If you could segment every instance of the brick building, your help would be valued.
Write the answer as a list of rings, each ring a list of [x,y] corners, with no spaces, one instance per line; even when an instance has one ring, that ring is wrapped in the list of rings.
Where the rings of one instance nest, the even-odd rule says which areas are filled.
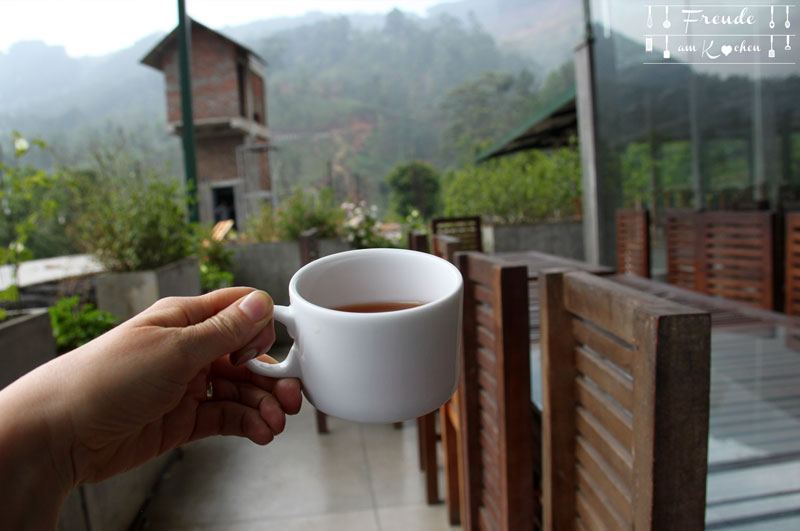
[[[273,199],[268,155],[269,143],[267,116],[265,72],[266,62],[253,51],[191,19],[191,68],[193,113],[196,141],[197,173],[199,213],[201,222],[213,222],[233,218],[237,226],[242,227],[250,215],[255,213],[262,202]],[[182,133],[177,31],[176,27],[142,59],[142,63],[165,73],[166,81],[168,127],[173,134]]]

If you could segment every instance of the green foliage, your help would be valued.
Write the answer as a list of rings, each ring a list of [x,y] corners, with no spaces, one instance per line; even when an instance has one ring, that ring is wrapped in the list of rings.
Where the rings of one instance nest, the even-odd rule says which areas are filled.
[[[45,144],[39,140],[28,141],[19,132],[14,132],[12,136],[16,165],[0,164],[0,207],[4,213],[0,221],[0,265],[12,265],[12,285],[0,291],[0,302],[17,303],[19,296],[17,281],[17,269],[20,263],[35,257],[29,245],[39,227],[47,225],[55,216],[59,205],[50,192],[58,185],[60,177],[26,166],[19,165],[20,161],[28,152],[32,144],[44,150]],[[0,319],[5,318],[6,311],[0,308]]]
[[[416,160],[397,165],[387,179],[387,183],[390,189],[389,200],[390,209],[401,217],[405,217],[415,210],[424,218],[430,218],[435,212],[438,206],[440,189],[438,173],[433,166],[425,162]]]
[[[277,232],[274,215],[271,206],[267,203],[263,203],[259,211],[248,220],[248,224],[244,232],[244,236],[247,240],[251,240],[257,242],[270,242],[277,241]]]
[[[317,235],[321,238],[336,237],[339,233],[343,218],[343,214],[336,201],[332,190],[324,188],[317,191],[303,188],[298,186],[292,195],[287,198],[281,203],[276,212],[275,230],[276,235],[279,240],[297,240],[303,232],[314,227],[318,229]]]
[[[193,241],[193,254],[198,257],[201,277],[201,286],[205,293],[218,289],[229,287],[233,284],[233,250],[226,245],[225,240],[218,240],[212,237],[212,226],[196,224],[194,228]]]
[[[80,305],[78,296],[73,296],[60,299],[55,305],[49,308],[50,318],[54,336],[59,354],[70,351],[90,341],[114,327],[117,323],[116,317],[109,313],[98,310],[91,304]]]
[[[575,218],[581,215],[581,171],[579,154],[575,148],[564,148],[547,155],[538,151],[529,151],[488,161],[479,165],[472,165],[445,174],[443,190],[444,208],[446,216],[480,215],[491,218],[500,223],[522,223]]]
[[[93,254],[111,271],[137,271],[157,268],[188,256],[191,251],[191,233],[190,226],[186,219],[183,205],[185,201],[177,182],[169,180],[154,170],[142,170],[138,172],[118,175],[84,173],[73,175],[70,182],[76,204],[80,205],[80,214],[72,228],[72,234],[82,249]]]
[[[346,218],[343,228],[345,238],[355,249],[390,247],[397,247],[397,242],[391,240],[382,233],[380,224],[377,217],[377,207],[373,205],[368,205],[366,201],[362,201],[357,204],[349,202],[343,203],[341,207],[345,214]]]

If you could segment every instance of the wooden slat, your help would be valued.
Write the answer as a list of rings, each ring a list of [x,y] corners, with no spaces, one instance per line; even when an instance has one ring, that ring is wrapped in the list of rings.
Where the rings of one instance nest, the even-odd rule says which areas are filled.
[[[576,382],[576,396],[579,405],[585,407],[624,448],[631,448],[633,427],[630,413],[623,410],[615,403],[593,386],[578,378]]]
[[[491,307],[482,304],[475,307],[475,313],[476,319],[478,324],[488,329],[493,329],[494,321],[494,316]]]
[[[630,487],[622,482],[611,467],[604,460],[600,454],[584,439],[579,437],[576,441],[576,460],[600,487],[606,498],[610,501],[615,513],[623,519],[628,527],[631,523],[633,510]]]
[[[620,404],[628,411],[632,411],[632,402],[633,388],[632,381],[609,366],[599,357],[595,354],[581,347],[576,347],[576,367],[580,373],[584,375]]]
[[[779,297],[775,276],[774,214],[769,212],[706,212],[698,215],[697,268],[697,287],[699,291],[742,301],[766,309],[773,309]]]
[[[577,492],[575,496],[576,498],[576,522],[583,522],[582,527],[590,531],[605,531],[609,529],[605,524],[597,512],[588,501],[582,492]]]
[[[630,447],[624,447],[610,431],[585,409],[581,408],[577,410],[576,423],[576,430],[578,434],[591,442],[627,485],[632,485],[632,457]]]
[[[623,517],[614,510],[610,501],[606,493],[603,489],[589,473],[578,463],[575,468],[576,472],[576,484],[578,489],[603,524],[605,529],[614,530],[621,530],[632,529],[631,526],[627,525]]]
[[[474,284],[473,287],[474,291],[473,292],[475,300],[489,305],[492,303],[493,297],[492,291],[486,286],[481,284]]]
[[[618,367],[630,374],[632,350],[610,336],[578,319],[572,319],[572,327],[577,343],[582,344],[602,354]]]
[[[436,218],[432,219],[432,234],[453,236],[459,239],[461,244],[461,249],[467,251],[483,251],[482,244],[481,221],[480,216],[470,216],[468,217]]]

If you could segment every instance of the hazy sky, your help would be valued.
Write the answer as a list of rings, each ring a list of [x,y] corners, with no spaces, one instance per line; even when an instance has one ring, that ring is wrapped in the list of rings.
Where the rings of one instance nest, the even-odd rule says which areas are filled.
[[[102,54],[129,46],[142,37],[152,32],[171,30],[177,23],[177,0],[0,0],[0,51],[6,52],[12,43],[22,40],[42,40],[49,44],[63,45],[68,54],[74,56]],[[329,12],[386,12],[394,7],[424,15],[426,8],[443,0],[186,0],[186,8],[189,15],[208,26],[216,29],[271,17],[296,15],[315,10]]]

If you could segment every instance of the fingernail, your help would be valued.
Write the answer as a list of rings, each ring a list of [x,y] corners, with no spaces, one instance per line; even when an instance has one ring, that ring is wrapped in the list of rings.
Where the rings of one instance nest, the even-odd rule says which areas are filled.
[[[232,355],[231,360],[231,364],[238,367],[239,366],[254,358],[258,355],[258,349],[250,349],[243,353],[239,353]]]
[[[268,295],[262,291],[254,291],[247,296],[239,305],[240,309],[254,322],[258,322],[266,318],[270,306]]]

